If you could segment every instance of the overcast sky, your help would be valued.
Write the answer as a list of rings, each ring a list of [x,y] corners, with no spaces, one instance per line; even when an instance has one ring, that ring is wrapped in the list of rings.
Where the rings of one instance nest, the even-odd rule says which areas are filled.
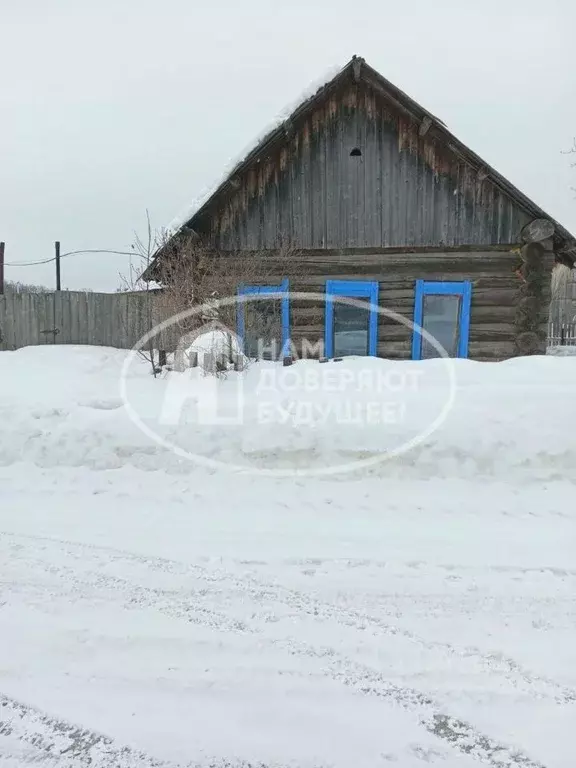
[[[135,230],[144,231],[147,207],[157,228],[168,224],[188,203],[202,193],[284,107],[327,70],[357,54],[445,122],[456,135],[571,231],[576,232],[576,171],[565,153],[576,134],[576,69],[573,46],[576,18],[575,0],[393,0],[209,0],[0,0],[0,240],[5,240],[7,263],[51,258],[55,239],[61,240],[63,252],[86,248],[128,249]],[[62,262],[63,287],[74,289],[114,290],[128,259],[106,254],[70,257]],[[6,268],[6,279],[55,285],[52,265]]]

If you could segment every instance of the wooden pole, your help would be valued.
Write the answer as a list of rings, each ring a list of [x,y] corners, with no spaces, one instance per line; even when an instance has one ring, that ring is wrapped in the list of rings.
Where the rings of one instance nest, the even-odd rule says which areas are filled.
[[[60,259],[60,241],[55,241],[55,252],[56,274],[56,290],[59,291],[61,290],[61,282]]]
[[[4,265],[5,243],[0,241],[0,295],[3,295],[4,291]]]

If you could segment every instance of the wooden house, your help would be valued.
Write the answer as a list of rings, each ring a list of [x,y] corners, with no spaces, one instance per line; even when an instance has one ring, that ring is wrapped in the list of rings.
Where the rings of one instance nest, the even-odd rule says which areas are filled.
[[[374,70],[361,58],[356,57],[255,146],[174,236],[192,231],[221,255],[250,251],[272,261],[287,242],[295,252],[289,263],[278,261],[278,274],[272,285],[239,286],[240,293],[267,292],[278,307],[278,335],[297,349],[302,341],[324,340],[326,356],[360,354],[399,359],[418,359],[439,353],[411,324],[416,323],[434,336],[449,355],[486,361],[545,352],[552,266],[556,260],[572,266],[576,250],[572,235],[449,132],[447,126]],[[166,251],[159,251],[147,275],[159,277]],[[238,326],[244,338],[250,331],[241,307]]]

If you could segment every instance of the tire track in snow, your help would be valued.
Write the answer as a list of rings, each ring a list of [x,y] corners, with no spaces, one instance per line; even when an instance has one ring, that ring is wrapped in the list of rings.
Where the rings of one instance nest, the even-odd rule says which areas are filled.
[[[518,749],[497,741],[479,731],[470,723],[442,712],[434,700],[422,692],[390,683],[383,675],[370,667],[351,660],[331,649],[315,649],[306,644],[283,641],[275,644],[292,654],[307,657],[314,657],[324,662],[323,673],[329,678],[350,687],[364,695],[377,697],[388,701],[418,715],[420,725],[427,731],[441,740],[448,743],[461,752],[494,768],[547,768],[542,763],[533,760]]]
[[[91,768],[108,768],[112,766],[124,768],[172,768],[171,764],[150,758],[142,753],[127,747],[115,747],[111,738],[102,734],[77,726],[58,718],[52,717],[37,709],[0,693],[0,735],[9,735],[33,746],[45,756],[46,761],[56,761],[57,768],[77,768],[81,766],[91,766]]]
[[[177,768],[179,764],[155,759],[129,747],[120,747],[108,736],[48,715],[35,708],[0,693],[0,736],[9,735],[33,746],[60,768],[78,768],[83,765],[92,768]],[[370,668],[341,657],[330,649],[322,651],[306,644],[282,643],[290,653],[329,661],[329,666],[325,673],[332,679],[354,688],[363,694],[387,699],[410,711],[434,708],[434,701],[420,692],[390,684],[383,676]],[[420,719],[420,724],[430,733],[447,742],[460,751],[497,768],[546,768],[543,764],[532,760],[527,756],[480,733],[468,723],[440,712],[434,712]],[[279,763],[257,763],[219,759],[204,763],[205,768],[283,768]],[[201,768],[201,764],[188,762],[184,768]]]
[[[208,583],[233,585],[237,591],[250,593],[256,602],[273,601],[286,605],[317,620],[333,620],[342,625],[365,631],[368,626],[374,633],[401,637],[427,650],[437,650],[452,657],[477,659],[490,671],[500,675],[516,689],[520,682],[533,690],[534,697],[541,698],[545,688],[549,689],[548,697],[563,705],[576,703],[576,691],[556,681],[528,670],[513,658],[502,654],[487,653],[472,645],[459,649],[450,643],[427,640],[416,633],[388,623],[383,619],[349,608],[339,607],[285,586],[263,582],[251,576],[245,576],[241,579],[223,568],[208,568],[202,565],[156,556],[147,556],[103,545],[95,545],[53,538],[2,532],[2,535],[34,540],[112,554],[116,560],[126,560],[167,572],[180,574],[193,573],[195,577]],[[150,607],[155,607],[173,618],[183,618],[194,623],[204,624],[203,619],[210,619],[209,626],[226,631],[256,632],[249,625],[211,610],[194,608],[189,602],[179,601],[179,608],[162,606],[162,601],[176,594],[182,597],[182,592],[142,587],[126,580],[98,574],[101,585],[107,580],[116,580],[118,586],[124,585],[135,590],[134,601]],[[197,599],[197,594],[190,592],[188,597]],[[76,577],[75,571],[70,571],[70,577]],[[153,592],[153,599],[145,596]]]
[[[130,604],[142,608],[150,608],[175,619],[182,619],[190,623],[226,632],[250,633],[255,632],[246,623],[232,618],[220,612],[201,607],[191,602],[199,596],[193,592],[188,593],[189,599],[185,599],[182,591],[141,586],[119,577],[95,571],[84,572],[82,581],[77,570],[61,564],[56,567],[49,564],[44,559],[27,556],[28,562],[41,569],[47,574],[59,576],[69,585],[75,585],[67,592],[60,589],[56,594],[53,587],[34,587],[37,593],[62,596],[73,592],[85,597],[86,593],[82,588],[91,587],[96,589],[107,588]]]
[[[426,640],[416,633],[390,624],[384,620],[349,608],[339,608],[328,603],[324,603],[302,593],[284,588],[289,594],[290,604],[304,612],[319,618],[334,619],[342,624],[364,630],[368,627],[387,635],[402,637],[428,650],[438,650],[454,657],[476,659],[486,666],[488,671],[501,675],[515,688],[520,681],[530,688],[545,686],[551,690],[549,697],[554,699],[558,704],[570,704],[576,702],[576,691],[549,678],[533,673],[525,668],[513,658],[502,654],[487,653],[474,646],[470,646],[460,649],[449,643]],[[540,688],[533,693],[540,698],[543,692]],[[340,621],[339,616],[346,618]]]
[[[84,765],[88,768],[290,768],[274,761],[265,763],[223,758],[208,758],[204,763],[188,762],[184,764],[155,759],[138,750],[125,746],[119,746],[108,736],[71,723],[61,718],[51,716],[36,708],[0,693],[0,736],[11,736],[36,748],[43,756],[41,764],[50,764],[56,768],[80,768]],[[329,768],[317,763],[313,768]],[[39,760],[33,757],[32,762],[38,764]]]
[[[520,751],[498,742],[476,730],[471,724],[443,712],[431,697],[417,690],[392,684],[379,671],[343,656],[329,648],[321,649],[289,637],[283,640],[269,640],[271,644],[292,654],[318,659],[323,662],[322,673],[329,678],[352,688],[362,694],[386,699],[418,715],[420,724],[429,732],[462,752],[497,768],[545,768],[544,764],[534,761]],[[276,600],[320,619],[330,618],[348,626],[365,629],[367,617],[376,626],[387,634],[401,635],[426,647],[444,647],[445,644],[431,644],[405,631],[386,624],[377,619],[321,602],[279,585],[264,584],[250,577],[242,580],[223,570],[214,572],[202,566],[156,557],[147,557],[109,547],[52,539],[48,537],[25,536],[21,538],[113,554],[116,560],[127,560],[147,565],[161,566],[161,570],[173,572],[175,566],[185,573],[190,572],[208,582],[231,585],[237,589],[266,600]],[[96,580],[92,585],[117,585],[137,587],[124,579],[96,574]],[[56,572],[65,574],[67,578],[78,578],[78,574],[71,568],[58,566]],[[38,564],[55,574],[55,568],[39,559]],[[138,586],[140,593],[145,594],[150,591],[154,594],[159,591]],[[343,614],[349,621],[339,621]],[[19,534],[5,534],[18,538]],[[183,617],[172,613],[176,619]],[[456,649],[446,646],[455,653]]]
[[[526,566],[502,565],[487,565],[483,570],[490,572],[508,574],[550,574],[556,577],[576,577],[576,569],[564,568],[553,566],[530,567]],[[288,558],[283,561],[287,564],[295,566],[319,566],[335,562],[340,563],[345,562],[353,567],[358,567],[368,565],[383,567],[389,564],[389,561],[371,560],[364,558],[344,558],[332,559],[320,557],[318,558]],[[475,570],[479,567],[461,563],[453,564],[434,563],[434,567],[451,572],[456,570],[465,572]],[[240,564],[251,565],[261,565],[266,563],[259,560],[241,560]],[[414,566],[427,565],[426,561],[418,560],[409,560],[404,564]]]

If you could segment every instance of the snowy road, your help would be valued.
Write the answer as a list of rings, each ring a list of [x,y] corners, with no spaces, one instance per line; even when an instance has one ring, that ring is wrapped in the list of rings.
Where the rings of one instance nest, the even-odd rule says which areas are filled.
[[[477,444],[484,467],[492,444],[504,459],[513,440],[514,400],[508,397],[505,411],[494,408],[483,433],[449,430],[429,450],[427,460],[409,466],[410,479],[393,466],[380,476],[328,479],[247,477],[176,466],[168,456],[146,452],[127,428],[120,410],[93,407],[111,401],[115,377],[94,351],[81,351],[88,375],[62,387],[63,365],[50,372],[50,353],[39,367],[44,388],[22,385],[15,354],[0,380],[0,404],[4,409],[0,439],[0,768],[39,764],[43,768],[148,768],[317,768],[440,767],[573,768],[573,726],[576,721],[576,517],[573,476],[563,478],[558,468],[572,466],[571,438],[557,426],[574,420],[559,394],[551,399],[549,382],[539,390],[534,375],[530,392],[516,403],[519,410],[547,408],[547,427],[529,445],[524,422],[518,452],[485,478],[473,466]],[[572,368],[559,388],[573,380]],[[485,397],[499,398],[497,387]]]
[[[109,751],[126,747],[171,765],[231,764],[372,766],[389,764],[468,766],[483,758],[489,765],[568,767],[573,717],[576,710],[576,568],[571,568],[574,516],[557,510],[567,489],[559,486],[524,495],[503,486],[478,492],[478,499],[464,501],[464,484],[397,485],[378,517],[369,485],[352,521],[347,514],[346,496],[320,483],[298,491],[302,511],[288,510],[278,498],[243,521],[220,501],[227,495],[220,481],[205,476],[202,495],[190,506],[181,479],[166,481],[164,506],[150,500],[157,478],[139,472],[138,492],[104,491],[105,480],[97,481],[91,493],[58,490],[58,477],[40,471],[33,480],[38,496],[17,488],[3,496],[0,555],[3,566],[1,659],[2,692],[19,723],[12,735],[33,743],[39,734],[60,746],[62,723],[90,729],[56,765],[80,765],[95,732],[111,739],[94,748],[102,766],[109,764]],[[325,513],[313,517],[306,510],[318,505],[320,498],[331,516],[331,531],[324,530]],[[236,486],[237,502],[254,494],[252,481]],[[135,487],[133,472],[115,479],[114,486]],[[434,498],[434,525],[422,500]],[[126,765],[141,765],[142,757],[127,754]],[[35,709],[61,724],[39,720]]]

